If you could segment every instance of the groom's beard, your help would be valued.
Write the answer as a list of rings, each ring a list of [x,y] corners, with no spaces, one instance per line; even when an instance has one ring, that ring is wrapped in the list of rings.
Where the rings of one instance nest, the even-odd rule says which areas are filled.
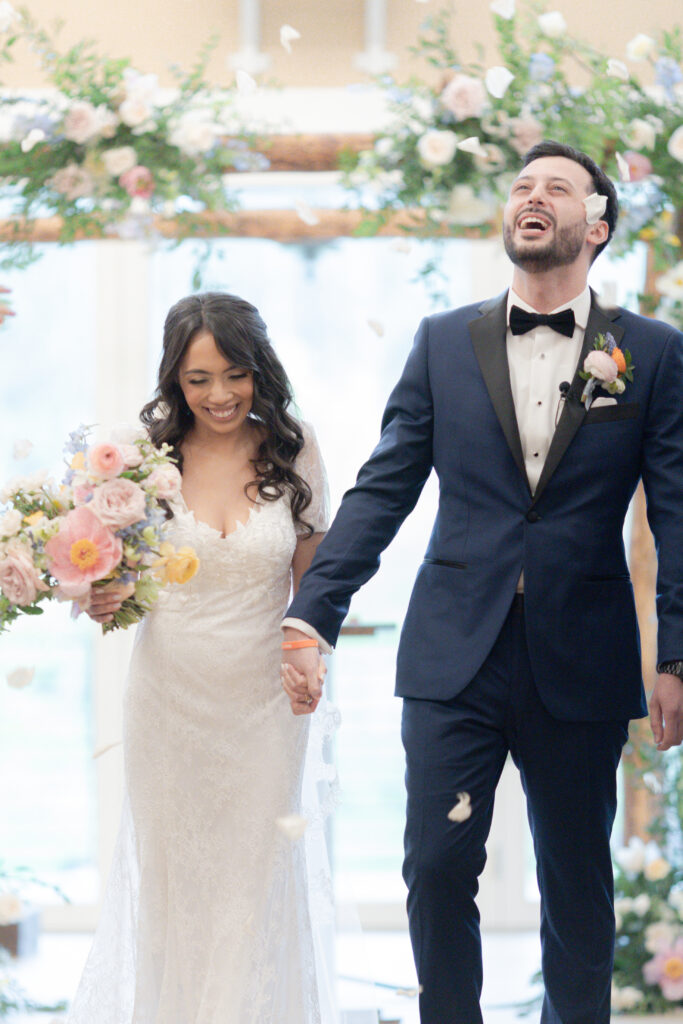
[[[577,260],[584,246],[585,234],[585,224],[581,222],[574,225],[569,225],[559,229],[555,229],[546,244],[540,245],[535,242],[526,242],[514,243],[514,228],[505,225],[503,231],[504,244],[506,252],[511,262],[528,273],[541,273],[560,267],[571,265]]]

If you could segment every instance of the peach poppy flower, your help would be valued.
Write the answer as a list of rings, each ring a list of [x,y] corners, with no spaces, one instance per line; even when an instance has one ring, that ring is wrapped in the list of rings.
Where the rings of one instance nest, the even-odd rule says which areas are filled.
[[[50,572],[59,582],[61,591],[66,598],[76,598],[88,590],[91,583],[108,577],[122,560],[122,541],[110,530],[85,506],[70,511],[62,522],[58,533],[46,543],[45,548]]]

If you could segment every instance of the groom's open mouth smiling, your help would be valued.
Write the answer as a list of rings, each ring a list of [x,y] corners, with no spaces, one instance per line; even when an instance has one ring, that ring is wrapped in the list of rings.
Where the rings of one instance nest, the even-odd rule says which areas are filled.
[[[531,236],[542,236],[552,225],[552,221],[544,215],[536,213],[523,213],[517,220],[516,225],[518,229]]]

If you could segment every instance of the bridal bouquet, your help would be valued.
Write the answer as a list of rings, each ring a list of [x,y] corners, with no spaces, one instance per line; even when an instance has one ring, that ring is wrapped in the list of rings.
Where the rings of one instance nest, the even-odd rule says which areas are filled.
[[[75,614],[88,608],[91,587],[115,583],[129,586],[131,591],[112,621],[103,625],[104,632],[138,623],[155,602],[163,585],[188,582],[200,566],[193,548],[175,548],[164,539],[166,512],[164,504],[179,494],[181,475],[169,456],[169,446],[154,447],[145,436],[88,444],[88,430],[81,428],[71,434],[65,450],[68,471],[60,485],[41,473],[13,480],[0,491],[0,500],[8,506],[0,518],[0,631],[22,614],[41,614],[41,603],[50,599],[73,600]]]

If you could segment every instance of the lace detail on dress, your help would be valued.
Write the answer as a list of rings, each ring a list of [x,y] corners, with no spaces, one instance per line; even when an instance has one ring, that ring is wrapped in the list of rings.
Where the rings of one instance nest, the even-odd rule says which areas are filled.
[[[124,702],[124,747],[127,796],[116,854],[97,936],[68,1019],[69,1024],[322,1024],[332,1024],[332,1012],[322,1017],[305,864],[324,832],[321,814],[309,806],[302,812],[302,784],[310,721],[293,716],[279,682],[281,620],[289,598],[292,558],[297,540],[288,500],[257,503],[247,523],[225,537],[197,519],[182,503],[175,504],[169,539],[178,546],[191,543],[200,557],[200,570],[188,584],[166,590],[138,629]],[[293,813],[311,814],[311,834],[294,843],[283,837],[275,819]],[[316,498],[316,528],[322,523],[321,468],[317,447],[308,446],[301,472],[321,474],[311,482]],[[315,863],[317,899],[325,888],[325,857]]]
[[[315,532],[325,532],[328,528],[330,516],[330,507],[328,481],[323,461],[313,427],[305,421],[301,425],[304,437],[304,445],[297,458],[295,465],[296,471],[308,484],[312,492],[312,499],[310,504],[303,513],[303,519],[312,525]],[[297,533],[303,533],[303,528],[297,527]]]

